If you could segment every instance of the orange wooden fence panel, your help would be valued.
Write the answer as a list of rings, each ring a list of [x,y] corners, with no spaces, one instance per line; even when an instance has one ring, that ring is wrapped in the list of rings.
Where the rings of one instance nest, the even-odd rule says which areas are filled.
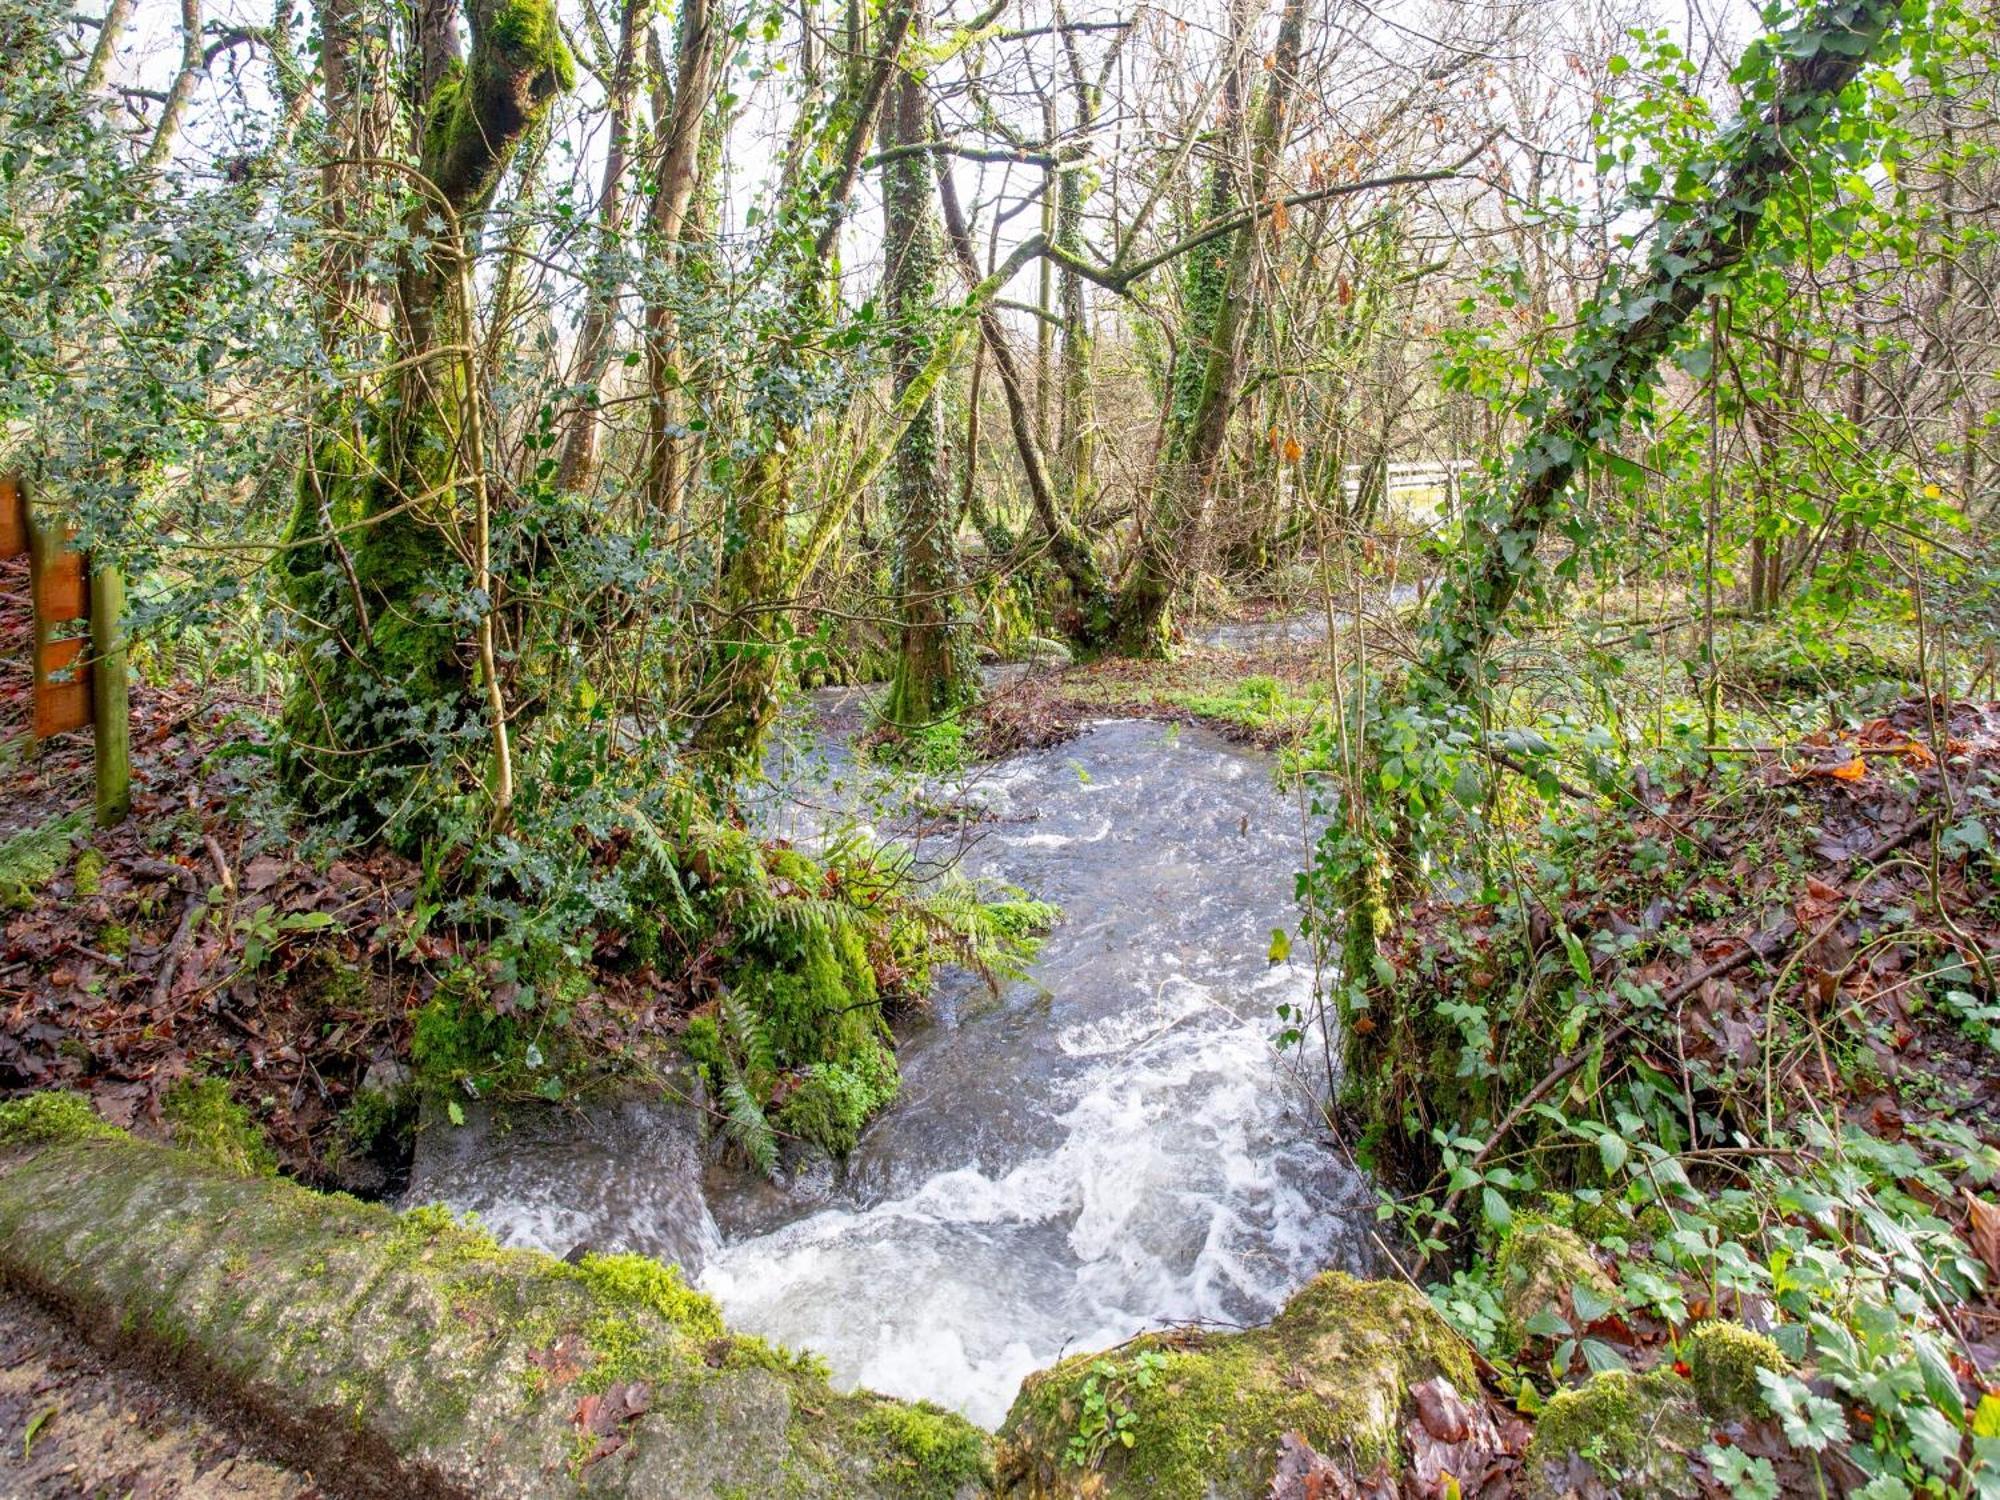
[[[25,489],[14,475],[0,475],[0,560],[21,555],[29,550]]]
[[[33,734],[38,740],[93,724],[92,693],[82,634],[73,628],[58,635],[57,626],[88,618],[89,597],[84,558],[68,546],[74,534],[69,528],[30,524],[32,594],[36,639],[33,681]]]

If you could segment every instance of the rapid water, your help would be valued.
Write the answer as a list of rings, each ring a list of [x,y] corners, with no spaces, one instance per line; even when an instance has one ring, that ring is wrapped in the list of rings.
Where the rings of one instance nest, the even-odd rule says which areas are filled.
[[[1307,1067],[1272,1055],[1277,1005],[1309,1003],[1310,974],[1302,965],[1268,963],[1272,928],[1291,924],[1297,818],[1272,785],[1269,761],[1205,731],[1121,720],[1095,725],[1073,742],[1009,759],[964,792],[990,815],[962,855],[968,871],[1011,881],[1065,910],[1028,977],[992,997],[980,986],[942,996],[936,1021],[902,1045],[903,1095],[869,1130],[838,1180],[826,1172],[781,1199],[755,1183],[711,1183],[710,1201],[725,1237],[699,1278],[735,1326],[824,1354],[841,1381],[941,1403],[997,1426],[1023,1376],[1068,1352],[1105,1346],[1166,1321],[1260,1322],[1318,1268],[1366,1266],[1367,1190],[1317,1130]]]
[[[854,762],[837,733],[847,694],[816,695],[831,732],[817,746],[790,736],[773,771],[784,798],[757,812],[762,826],[810,845],[830,825],[859,815],[914,842],[921,862],[1014,883],[1064,910],[1026,978],[992,991],[961,975],[899,1049],[904,1088],[845,1164],[805,1163],[782,1188],[711,1162],[704,1183],[691,1163],[692,1112],[654,1105],[601,1110],[508,1130],[474,1118],[467,1129],[424,1131],[410,1200],[477,1210],[501,1239],[563,1254],[582,1244],[678,1258],[719,1301],[732,1326],[824,1355],[840,1382],[937,1402],[997,1426],[1024,1376],[1067,1353],[1112,1345],[1145,1328],[1173,1322],[1257,1323],[1319,1268],[1370,1269],[1371,1193],[1316,1125],[1317,1055],[1275,1057],[1276,1007],[1310,1003],[1308,967],[1268,961],[1272,928],[1292,926],[1299,815],[1273,784],[1271,760],[1201,729],[1107,720],[1067,743],[981,769],[966,786],[899,789]],[[944,802],[976,810],[970,819],[936,815]]]

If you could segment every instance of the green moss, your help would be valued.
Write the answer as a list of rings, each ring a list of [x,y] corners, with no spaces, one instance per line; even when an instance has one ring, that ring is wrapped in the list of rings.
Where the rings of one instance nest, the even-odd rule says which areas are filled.
[[[643,1256],[628,1254],[588,1254],[570,1272],[604,1301],[618,1307],[642,1307],[659,1315],[692,1339],[708,1340],[723,1337],[725,1332],[719,1309],[711,1298],[687,1286],[679,1268]]]
[[[814,1065],[787,1100],[776,1118],[781,1129],[817,1144],[836,1155],[845,1155],[854,1149],[867,1119],[894,1100],[900,1083],[895,1057],[886,1047],[877,1043],[864,1046],[845,1062]]]
[[[491,22],[494,38],[521,61],[553,72],[563,92],[572,89],[576,80],[574,60],[562,38],[554,5],[548,0],[505,0]]]
[[[1791,1366],[1773,1340],[1731,1322],[1712,1320],[1697,1324],[1682,1342],[1682,1356],[1690,1370],[1695,1396],[1706,1413],[1720,1421],[1768,1414],[1757,1372],[1764,1369],[1784,1374]]]
[[[64,1140],[123,1137],[123,1132],[99,1119],[84,1095],[63,1091],[42,1091],[0,1102],[0,1145],[17,1146]]]
[[[990,1482],[991,1472],[985,1437],[965,1419],[927,1403],[908,1406],[885,1401],[869,1410],[857,1425],[864,1435],[881,1439],[893,1452],[892,1469],[906,1472],[911,1492],[925,1500],[947,1500],[966,1484]]]
[[[38,892],[62,869],[76,840],[82,836],[88,817],[81,812],[49,820],[0,842],[0,908],[30,909]]]
[[[170,1127],[174,1144],[232,1171],[247,1175],[268,1175],[276,1172],[277,1159],[246,1108],[231,1099],[226,1080],[213,1078],[184,1078],[171,1087],[162,1101],[162,1112]]]
[[[1558,1392],[1542,1410],[1525,1462],[1529,1495],[1564,1494],[1568,1485],[1559,1477],[1571,1454],[1587,1460],[1616,1494],[1635,1500],[1664,1500],[1698,1493],[1690,1476],[1690,1457],[1704,1442],[1707,1430],[1680,1376],[1662,1368],[1640,1376],[1624,1371],[1600,1372],[1583,1386]]]
[[[1360,1468],[1400,1461],[1400,1427],[1410,1385],[1440,1373],[1462,1391],[1474,1390],[1474,1368],[1462,1343],[1417,1293],[1399,1284],[1328,1273],[1308,1285],[1267,1328],[1220,1336],[1183,1332],[1143,1335],[1118,1351],[1119,1370],[1133,1369],[1141,1355],[1158,1354],[1146,1381],[1120,1380],[1119,1399],[1129,1412],[1130,1447],[1111,1445],[1097,1470],[1081,1470],[1069,1462],[1070,1441],[1077,1433],[1085,1391],[1103,1357],[1083,1354],[1028,1379],[1003,1428],[1002,1481],[1032,1496],[1103,1495],[1105,1499],[1256,1500],[1267,1494],[1280,1434],[1296,1430],[1322,1452],[1349,1454]]]
[[[94,896],[99,894],[104,861],[102,854],[94,848],[85,848],[77,856],[72,872],[72,889],[77,896]]]

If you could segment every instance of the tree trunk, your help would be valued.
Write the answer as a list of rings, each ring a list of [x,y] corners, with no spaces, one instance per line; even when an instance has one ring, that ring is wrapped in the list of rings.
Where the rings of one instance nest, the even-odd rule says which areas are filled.
[[[1634,284],[1613,284],[1592,306],[1561,370],[1548,371],[1541,386],[1546,406],[1515,453],[1511,496],[1503,516],[1480,539],[1466,581],[1441,591],[1432,613],[1434,642],[1423,666],[1427,675],[1450,693],[1462,695],[1484,681],[1484,655],[1531,566],[1545,530],[1563,515],[1568,485],[1588,450],[1611,443],[1633,396],[1657,378],[1657,367],[1708,294],[1721,290],[1750,247],[1765,203],[1795,166],[1800,148],[1819,132],[1840,94],[1877,51],[1900,12],[1893,0],[1826,0],[1797,34],[1812,45],[1787,54],[1772,104],[1736,133],[1714,189],[1650,255],[1648,272]]]
[[[403,262],[396,289],[392,389],[386,402],[346,391],[326,404],[300,480],[291,547],[284,555],[290,597],[305,628],[298,679],[287,707],[295,781],[321,805],[356,813],[375,826],[409,827],[427,785],[434,796],[453,790],[467,732],[503,739],[505,725],[495,719],[486,483],[470,311],[467,220],[483,208],[518,145],[574,74],[549,0],[470,0],[471,47],[460,59],[451,0],[426,0],[415,33],[425,50],[412,77],[438,79],[418,114],[423,134],[411,190],[410,229],[431,247]],[[468,597],[484,649],[474,652],[461,617]],[[504,788],[506,756],[499,753],[488,784]],[[343,6],[343,14],[322,14],[322,32],[356,14]]]
[[[895,448],[893,487],[897,506],[900,650],[882,717],[890,724],[910,730],[948,717],[976,696],[976,679],[958,601],[961,572],[943,454],[940,403],[934,391],[917,405]],[[926,153],[911,151],[889,157],[882,170],[885,241],[885,304],[894,332],[892,367],[897,401],[907,402],[927,360],[937,309],[940,237],[933,209],[933,172]],[[927,97],[920,79],[899,71],[884,115],[882,138],[885,149],[920,146],[927,138]]]
[[[693,206],[700,181],[704,142],[712,130],[710,104],[717,75],[721,37],[713,0],[685,0],[679,17],[673,90],[661,135],[648,228],[652,254],[666,257],[677,274],[688,271]],[[676,421],[682,378],[670,304],[656,297],[647,303],[644,321],[648,391],[648,427],[643,485],[647,505],[654,515],[673,515],[681,505],[681,481]]]
[[[1167,440],[1155,486],[1151,517],[1130,579],[1119,600],[1117,634],[1119,647],[1130,654],[1155,655],[1166,651],[1171,633],[1171,602],[1189,558],[1197,554],[1206,530],[1216,475],[1236,397],[1245,345],[1257,311],[1252,292],[1259,219],[1255,213],[1230,238],[1227,258],[1197,251],[1188,273],[1189,324],[1175,374]],[[1241,199],[1254,209],[1268,197],[1288,136],[1290,102],[1299,70],[1305,14],[1304,0],[1287,0],[1251,148],[1250,178]],[[1208,222],[1231,216],[1239,206],[1235,181],[1224,157],[1211,179]],[[1255,19],[1245,11],[1238,22],[1246,32]]]
[[[581,394],[570,418],[556,481],[562,490],[574,492],[587,491],[594,481],[599,459],[601,428],[598,410],[609,365],[624,274],[625,179],[637,90],[636,39],[641,11],[651,12],[646,0],[624,0],[609,96],[609,137],[598,208],[598,243],[594,259],[589,303],[579,331],[575,383]]]
[[[780,405],[769,413],[756,450],[744,464],[713,614],[711,647],[692,706],[694,751],[728,769],[754,763],[777,707],[789,621],[787,592],[795,574],[787,534],[794,468],[811,412]],[[851,195],[914,18],[906,0],[880,17],[881,39],[872,55],[855,52],[843,80],[841,97],[826,117],[844,131],[834,143],[813,137],[817,112],[804,108],[786,155],[787,167],[767,253],[782,278],[784,301],[768,357],[770,370],[797,372],[796,389],[805,389],[804,371],[817,359],[816,342],[830,315],[831,269]]]

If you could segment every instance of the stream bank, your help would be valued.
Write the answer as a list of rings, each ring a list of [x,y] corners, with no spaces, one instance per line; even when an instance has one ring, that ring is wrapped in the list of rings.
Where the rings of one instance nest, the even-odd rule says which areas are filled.
[[[149,1367],[339,1495],[566,1497],[589,1494],[648,1500],[740,1500],[769,1496],[967,1500],[980,1495],[1265,1499],[1283,1450],[1398,1457],[1427,1381],[1471,1382],[1464,1354],[1424,1299],[1399,1284],[1319,1277],[1265,1333],[1230,1335],[1187,1329],[1039,1375],[996,1449],[985,1433],[935,1407],[831,1389],[823,1363],[729,1331],[715,1306],[664,1265],[641,1257],[583,1255],[572,1265],[530,1250],[505,1250],[437,1210],[396,1213],[140,1141],[96,1120],[75,1096],[42,1094],[0,1106],[0,1285],[51,1304],[103,1346]],[[1099,1444],[1087,1415],[1107,1392],[1112,1420],[1145,1407]]]

